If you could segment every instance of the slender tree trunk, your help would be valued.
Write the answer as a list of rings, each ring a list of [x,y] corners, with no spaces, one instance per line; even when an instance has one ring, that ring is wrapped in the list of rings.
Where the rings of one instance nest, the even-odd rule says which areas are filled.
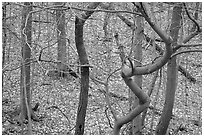
[[[6,2],[3,2],[2,10],[3,14],[2,12],[3,15],[2,20],[2,28],[3,26],[2,31],[3,29],[2,38],[2,43],[3,41],[2,46],[2,68],[4,68],[5,60],[5,49],[7,44],[6,43],[7,39],[6,28]],[[3,83],[4,79],[3,81],[4,77],[4,76],[2,73],[2,88],[3,90],[3,85],[4,85]]]
[[[84,125],[86,112],[88,100],[88,96],[89,82],[89,67],[81,67],[81,86],[79,106],[78,108],[77,119],[75,133],[76,134],[82,135],[84,132]],[[77,48],[78,54],[79,52],[79,57],[81,65],[89,64],[88,59],[83,42],[83,25],[81,21],[83,21],[76,17],[75,26],[75,40]]]
[[[77,51],[78,53],[81,66],[81,86],[79,99],[79,103],[78,107],[76,123],[75,134],[77,135],[81,135],[84,133],[84,129],[86,112],[88,101],[89,80],[89,63],[88,58],[85,47],[83,41],[83,26],[86,20],[87,19],[93,14],[92,10],[91,12],[85,12],[85,14],[82,14],[81,17],[76,16],[75,19],[75,40]],[[93,2],[95,3],[90,3],[88,7],[86,8],[90,9],[94,9],[101,3],[97,2]]]
[[[166,134],[167,129],[170,121],[171,119],[172,111],[174,103],[175,93],[177,85],[177,69],[176,56],[169,60],[167,67],[167,79],[166,88],[165,103],[162,114],[156,129],[156,134]],[[170,34],[173,39],[173,40],[172,46],[176,45],[173,43],[177,43],[177,40],[180,27],[181,16],[182,10],[182,6],[179,4],[177,4],[173,9],[172,19],[171,23],[172,22],[170,29]]]
[[[31,45],[32,33],[31,34],[32,24],[32,17],[30,14],[28,19],[27,21],[27,16],[30,11],[32,11],[32,3],[28,2],[26,2],[23,4],[27,7],[24,7],[23,11],[22,26],[22,55],[23,61],[22,59],[21,74],[21,83],[20,87],[21,105],[21,111],[20,115],[21,121],[28,116],[28,115],[30,111],[30,115],[29,118],[32,115],[31,102],[30,82],[30,63],[27,62],[30,62],[31,52],[31,50],[29,46]],[[25,65],[26,64],[28,65]]]
[[[2,28],[3,26],[2,31],[3,29],[2,42],[3,42],[2,45],[3,46],[2,51],[2,69],[4,67],[5,57],[5,53],[6,41],[7,37],[6,30],[6,2],[4,2],[2,8],[3,13],[1,14],[3,14],[2,23]],[[3,79],[2,80],[3,82]]]
[[[67,52],[66,43],[66,34],[65,29],[66,31],[65,24],[65,13],[64,11],[60,9],[60,6],[59,9],[56,10],[56,14],[57,30],[57,34],[58,50],[58,61],[61,61],[61,63],[58,63],[58,69],[61,70],[65,70],[66,66],[67,53],[66,50]],[[63,2],[55,2],[55,5],[63,5]]]

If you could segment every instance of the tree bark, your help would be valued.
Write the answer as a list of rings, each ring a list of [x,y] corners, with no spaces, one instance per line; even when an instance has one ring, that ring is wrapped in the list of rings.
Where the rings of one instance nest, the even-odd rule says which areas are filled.
[[[177,83],[177,73],[178,73],[177,69],[176,56],[169,60],[167,67],[167,79],[166,88],[165,103],[162,114],[156,129],[156,134],[161,135],[166,133],[169,123],[171,119],[172,111],[174,103],[174,100]],[[177,4],[173,9],[172,19],[171,23],[172,22],[170,29],[170,34],[173,39],[173,45],[175,45],[177,43],[178,35],[180,27],[181,16],[182,10],[182,6],[179,4]]]

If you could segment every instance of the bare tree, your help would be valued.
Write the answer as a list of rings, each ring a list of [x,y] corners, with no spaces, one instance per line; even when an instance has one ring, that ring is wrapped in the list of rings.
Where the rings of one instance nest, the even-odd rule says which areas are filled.
[[[28,2],[26,2],[24,3],[25,7],[23,8],[22,31],[22,39],[23,37],[22,44],[22,57],[21,76],[20,93],[21,101],[20,99],[21,103],[20,107],[21,109],[20,117],[20,121],[22,121],[26,118],[28,118],[29,122],[28,128],[29,133],[27,134],[32,134],[31,129],[31,116],[34,116],[34,113],[32,112],[31,103],[32,97],[31,99],[30,84],[30,66],[31,50],[32,33],[32,16],[28,14],[31,10],[32,12],[32,3]]]
[[[65,21],[65,11],[59,8],[63,8],[64,3],[62,2],[55,2],[55,5],[61,5],[61,7],[59,7],[56,11],[56,15],[57,31],[57,35],[58,51],[58,61],[60,61],[60,63],[58,63],[58,69],[60,70],[64,70],[66,67],[65,62],[66,64],[67,58],[67,54],[66,50],[67,52],[66,41],[66,29],[65,24],[66,26]]]
[[[89,79],[89,63],[85,47],[83,41],[83,26],[87,18],[88,19],[94,12],[92,11],[87,11],[79,17],[77,15],[75,18],[75,40],[77,51],[78,53],[81,66],[81,89],[79,99],[79,103],[77,115],[76,124],[75,134],[80,135],[82,135],[84,132],[84,127],[86,112],[88,100]],[[94,9],[101,3],[97,3],[97,2],[95,3],[90,3],[87,8],[90,9]]]

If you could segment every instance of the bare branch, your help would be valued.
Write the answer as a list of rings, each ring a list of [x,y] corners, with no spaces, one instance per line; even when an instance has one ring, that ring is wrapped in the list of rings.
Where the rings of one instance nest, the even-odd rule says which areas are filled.
[[[133,30],[135,29],[135,25],[123,16],[121,14],[117,14],[118,17],[129,27]]]
[[[112,127],[110,119],[107,113],[108,108],[106,108],[105,111],[106,119],[107,117],[110,128],[114,129],[113,128],[113,125]]]
[[[180,44],[182,45],[177,45],[173,50],[175,51],[179,49],[179,48],[186,47],[195,47],[202,46],[202,44],[188,44],[184,45]]]
[[[57,106],[53,106],[55,105],[51,106],[45,109],[49,109],[53,108],[59,110],[62,114],[67,120],[70,125],[70,121],[68,116]]]
[[[196,24],[197,30],[195,31],[184,39],[183,42],[183,43],[187,43],[189,41],[194,37],[203,31],[201,30],[199,24],[195,21],[196,20],[192,18],[189,13],[185,4],[186,3],[183,3],[186,13],[189,18],[193,23],[194,21],[195,26]]]
[[[172,41],[172,38],[171,38],[162,30],[161,29],[157,24],[153,23],[146,12],[144,6],[146,5],[143,5],[143,3],[138,4],[140,5],[134,4],[138,9],[141,13],[145,19],[156,33],[160,36],[162,40],[165,40],[163,41],[167,44],[166,45],[170,46]]]
[[[153,23],[149,17],[146,12],[143,4],[141,3],[139,4],[134,4],[138,9],[141,13],[145,19],[156,33],[160,36],[163,41],[164,41],[166,49],[164,54],[162,58],[159,58],[156,62],[152,64],[148,64],[144,66],[139,67],[135,67],[134,70],[133,75],[142,75],[149,74],[157,70],[166,64],[171,56],[172,52],[173,52],[172,47],[172,38],[167,35],[164,31],[162,31],[160,27]],[[132,72],[130,69],[128,73],[128,70],[126,76],[132,76]]]
[[[201,30],[199,25],[196,21],[196,20],[191,17],[189,13],[185,3],[183,3],[186,13],[189,18],[192,22],[194,22],[197,27],[197,31],[200,32]]]
[[[130,11],[124,10],[112,10],[98,9],[85,9],[76,7],[72,7],[71,6],[64,8],[65,10],[69,9],[73,9],[82,11],[93,12],[101,12],[116,13],[128,13],[137,15],[142,16],[141,14]]]
[[[180,54],[192,52],[202,52],[202,50],[183,50],[185,51],[181,51],[173,54],[171,57],[172,58]]]
[[[197,31],[196,31],[192,33],[183,40],[183,42],[184,44],[188,42],[197,35],[201,33],[202,31],[201,29],[201,32]]]
[[[189,79],[191,83],[192,81],[195,85],[196,79],[192,76],[191,75],[188,71],[187,72],[185,68],[180,65],[179,64],[178,69],[181,73],[182,74],[188,79]]]

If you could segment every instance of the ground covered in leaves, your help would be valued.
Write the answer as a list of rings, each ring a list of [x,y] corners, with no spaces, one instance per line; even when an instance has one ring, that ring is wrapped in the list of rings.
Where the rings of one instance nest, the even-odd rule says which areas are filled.
[[[79,79],[54,79],[48,78],[37,79],[44,82],[36,82],[35,89],[33,89],[32,96],[32,106],[39,102],[39,106],[35,113],[41,121],[32,121],[32,132],[36,135],[61,135],[74,134],[79,94],[80,88]],[[180,88],[177,93],[172,118],[169,127],[168,134],[197,135],[202,134],[201,103],[202,98],[199,93],[194,93],[200,90],[199,86],[191,85],[195,89],[190,92],[182,92]],[[83,134],[92,135],[108,135],[112,134],[113,120],[112,116],[105,102],[104,93],[101,91],[102,87],[97,86],[90,82],[89,101],[86,118],[85,133]],[[27,130],[26,120],[22,126],[18,122],[18,117],[15,113],[19,106],[19,90],[13,91],[13,92],[9,91],[4,91],[2,109],[2,134],[7,135],[13,135],[26,134]],[[142,130],[142,134],[151,134],[155,132],[156,126],[161,115],[164,101],[162,97],[158,98],[157,96],[165,96],[162,88],[161,87],[161,92],[153,94],[151,99],[152,101],[149,109],[148,110],[145,122],[145,126]],[[111,97],[112,104],[117,111],[119,115],[125,115],[129,111],[128,93],[124,90],[127,90],[125,85],[121,86],[121,81],[115,81],[110,89]],[[129,124],[123,126],[120,134],[129,134],[130,126]],[[156,98],[158,102],[156,106],[153,105]],[[145,83],[148,83],[148,77],[145,76]]]

